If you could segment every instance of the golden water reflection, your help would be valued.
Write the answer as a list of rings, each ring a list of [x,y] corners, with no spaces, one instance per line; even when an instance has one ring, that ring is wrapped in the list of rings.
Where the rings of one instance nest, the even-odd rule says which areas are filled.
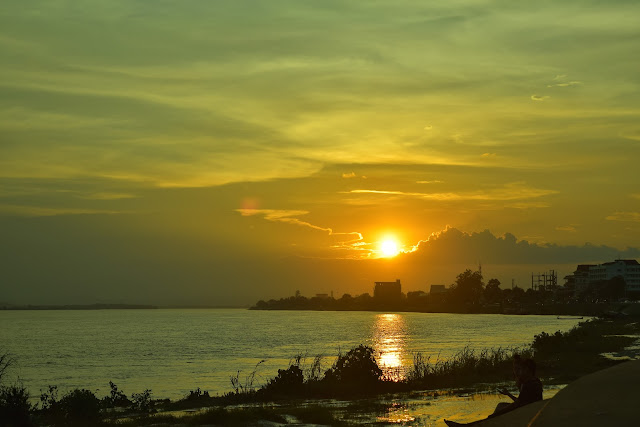
[[[376,316],[373,328],[373,342],[377,360],[385,376],[393,380],[399,380],[404,378],[405,367],[403,365],[403,361],[406,351],[407,326],[404,316],[397,314],[380,314]]]

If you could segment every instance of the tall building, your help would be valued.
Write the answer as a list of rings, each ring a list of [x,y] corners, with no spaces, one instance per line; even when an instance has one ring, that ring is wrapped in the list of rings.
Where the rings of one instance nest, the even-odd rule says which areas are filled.
[[[394,282],[375,282],[374,293],[374,298],[378,299],[387,300],[399,300],[402,294],[401,290],[401,286],[400,279],[398,279]]]
[[[588,288],[591,284],[612,279],[616,277],[622,277],[626,285],[626,291],[640,292],[640,265],[637,260],[626,260],[618,259],[613,261],[595,265],[586,264],[578,265],[576,271],[571,275],[565,277],[567,284],[572,283],[575,287],[576,292],[580,293]]]

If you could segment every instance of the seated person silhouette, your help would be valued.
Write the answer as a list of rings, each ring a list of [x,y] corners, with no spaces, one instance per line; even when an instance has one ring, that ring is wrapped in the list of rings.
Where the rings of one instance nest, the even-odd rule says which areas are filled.
[[[518,397],[515,397],[504,388],[499,390],[499,392],[511,398],[513,402],[509,403],[503,402],[499,403],[494,411],[488,418],[496,417],[531,403],[542,400],[542,384],[536,376],[536,364],[532,359],[522,358],[518,355],[514,355],[513,369],[516,380],[516,385],[520,391]],[[482,421],[480,420],[469,423],[459,423],[444,419],[448,427],[467,425],[473,425]]]

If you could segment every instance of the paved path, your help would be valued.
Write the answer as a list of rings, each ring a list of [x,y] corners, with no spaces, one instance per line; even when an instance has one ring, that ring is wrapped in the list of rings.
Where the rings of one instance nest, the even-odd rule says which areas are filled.
[[[486,420],[476,425],[483,427],[557,427],[578,426],[582,427],[619,426],[640,426],[640,360],[633,360],[585,376],[571,383],[561,390],[551,399],[534,403],[496,418]]]
[[[550,426],[629,426],[640,425],[640,359],[619,364],[578,379],[559,392],[549,402],[536,416],[529,425],[533,427]]]

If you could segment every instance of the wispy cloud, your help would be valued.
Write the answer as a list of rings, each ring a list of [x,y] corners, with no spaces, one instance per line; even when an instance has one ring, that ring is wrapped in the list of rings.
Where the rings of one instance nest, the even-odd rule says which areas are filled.
[[[100,192],[96,193],[92,193],[81,197],[90,200],[110,200],[129,199],[135,198],[139,197],[133,194],[123,193]]]
[[[547,85],[548,88],[557,87],[568,87],[573,86],[580,85],[583,83],[580,81],[568,81],[570,82],[566,82],[551,84]]]
[[[342,174],[342,178],[348,179],[351,178],[355,178],[356,176],[355,172],[351,172],[349,173],[344,173]]]
[[[629,222],[640,222],[640,212],[626,212],[616,212],[610,215],[604,219],[612,221]]]
[[[536,198],[558,193],[556,190],[544,189],[529,187],[520,182],[514,182],[500,188],[467,192],[443,192],[435,193],[411,192],[382,190],[362,189],[351,190],[349,193],[358,194],[374,194],[416,198],[428,200],[447,201],[478,200],[489,201],[499,201],[518,200]]]
[[[538,201],[527,201],[529,202],[508,203],[505,207],[524,210],[531,209],[540,209],[552,207],[550,203]]]
[[[253,216],[258,215],[262,216],[266,221],[279,222],[301,226],[325,232],[332,236],[344,236],[346,237],[351,236],[351,238],[340,242],[337,246],[344,249],[344,245],[352,244],[363,240],[362,234],[358,232],[336,232],[331,228],[318,226],[309,222],[303,221],[298,218],[297,217],[309,214],[309,211],[301,210],[285,210],[263,209],[236,209],[235,211],[240,213],[243,216]]]
[[[19,205],[0,205],[0,213],[29,217],[57,216],[68,215],[111,215],[125,213],[121,211],[77,208],[53,208]]]
[[[550,98],[552,97],[548,95],[539,95],[535,94],[530,96],[531,100],[540,102]]]

